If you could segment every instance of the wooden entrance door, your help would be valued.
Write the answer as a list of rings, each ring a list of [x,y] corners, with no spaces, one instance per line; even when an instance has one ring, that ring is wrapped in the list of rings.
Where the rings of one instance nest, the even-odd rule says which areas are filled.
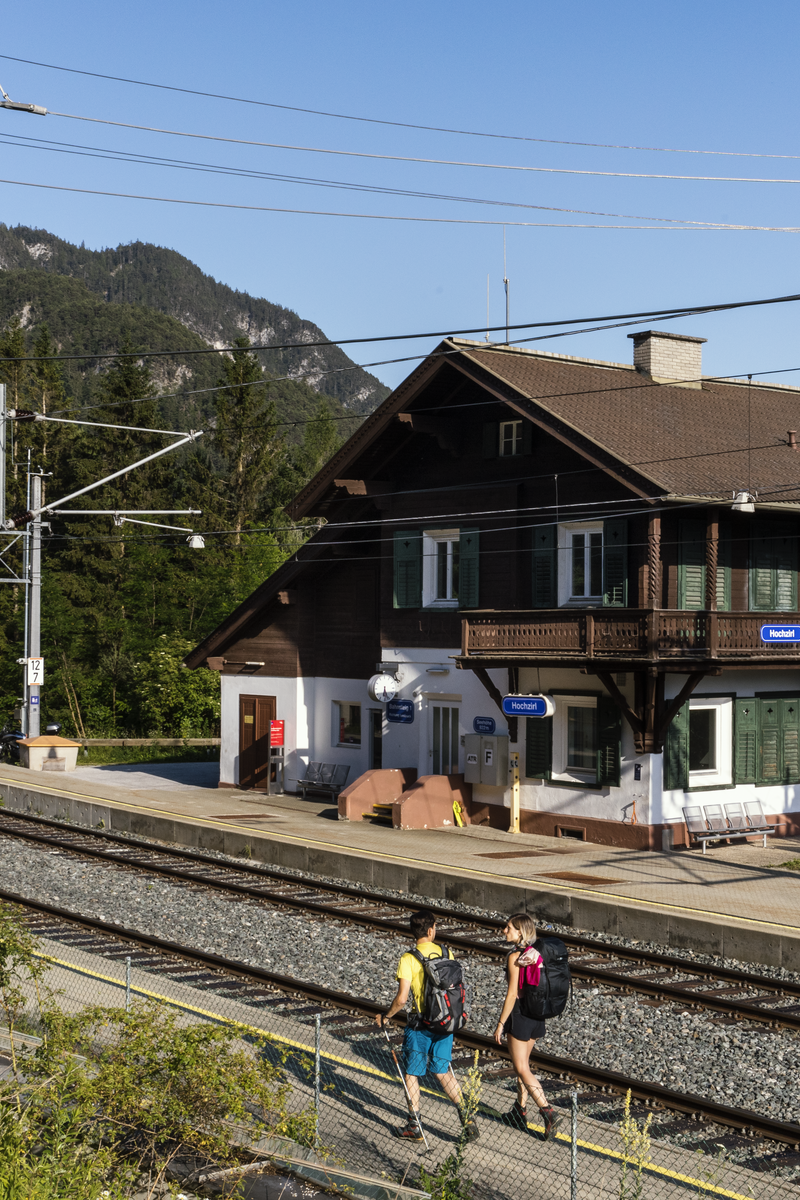
[[[267,788],[269,783],[270,759],[270,722],[276,718],[276,698],[271,696],[253,696],[241,695],[240,700],[239,769],[239,788]]]

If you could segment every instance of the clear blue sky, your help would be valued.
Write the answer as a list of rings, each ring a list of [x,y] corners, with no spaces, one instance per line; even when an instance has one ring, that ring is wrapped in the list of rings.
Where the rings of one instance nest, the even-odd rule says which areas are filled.
[[[666,8],[610,2],[461,4],[285,3],[245,0],[228,7],[199,0],[141,0],[136,6],[44,0],[6,8],[1,53],[21,58],[283,104],[391,120],[545,139],[800,156],[796,75],[800,6],[789,2],[675,1]],[[219,280],[292,308],[336,338],[476,326],[485,321],[487,272],[493,324],[504,320],[502,226],[425,224],[224,210],[64,193],[1,184],[0,221],[42,227],[93,249],[139,239],[177,249]],[[734,183],[537,173],[378,160],[216,143],[0,110],[4,179],[220,202],[411,216],[486,220],[620,223],[618,219],[348,191],[77,157],[4,143],[8,134],[365,185],[601,212],[759,225],[800,226],[800,183]],[[592,171],[800,179],[800,159],[605,149],[424,132],[200,98],[90,78],[0,59],[0,82],[14,100],[34,102],[59,112],[220,136],[370,153]],[[512,323],[800,292],[799,233],[509,227],[507,233]],[[745,373],[800,366],[799,306],[787,306],[673,321],[676,331],[707,337],[703,369],[708,373]],[[622,330],[539,343],[574,354],[629,361],[631,344]],[[410,352],[406,344],[350,351],[359,363]],[[375,373],[394,386],[410,366],[375,367]]]

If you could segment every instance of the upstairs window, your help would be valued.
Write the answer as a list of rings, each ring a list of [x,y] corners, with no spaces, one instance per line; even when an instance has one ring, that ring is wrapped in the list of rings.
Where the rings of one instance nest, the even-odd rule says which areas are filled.
[[[580,525],[559,526],[559,604],[580,603],[601,603],[603,599],[603,589],[604,539],[602,522],[593,522]]]
[[[499,455],[503,457],[519,455],[523,454],[523,424],[522,420],[500,422],[499,431]]]
[[[459,529],[425,530],[423,537],[423,606],[458,607],[460,575],[460,545],[461,535]]]

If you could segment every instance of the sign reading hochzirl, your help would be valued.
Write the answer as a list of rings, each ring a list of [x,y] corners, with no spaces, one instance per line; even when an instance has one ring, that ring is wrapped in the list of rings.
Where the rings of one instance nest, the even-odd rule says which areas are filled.
[[[778,625],[770,624],[761,626],[760,635],[762,641],[768,643],[785,643],[800,642],[800,625]]]
[[[543,695],[513,695],[502,697],[502,710],[504,715],[512,717],[535,717],[542,718],[552,716],[555,711],[555,702],[551,696]]]

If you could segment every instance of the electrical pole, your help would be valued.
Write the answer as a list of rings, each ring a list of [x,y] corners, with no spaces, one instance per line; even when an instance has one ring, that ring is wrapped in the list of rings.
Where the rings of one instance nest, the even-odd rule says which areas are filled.
[[[41,518],[42,480],[40,475],[34,474],[31,480],[31,508],[34,514],[30,527],[30,592],[29,611],[28,658],[39,658],[41,653],[41,538],[42,522]],[[28,701],[27,724],[27,738],[37,738],[40,734],[40,685],[31,685],[27,690]]]

